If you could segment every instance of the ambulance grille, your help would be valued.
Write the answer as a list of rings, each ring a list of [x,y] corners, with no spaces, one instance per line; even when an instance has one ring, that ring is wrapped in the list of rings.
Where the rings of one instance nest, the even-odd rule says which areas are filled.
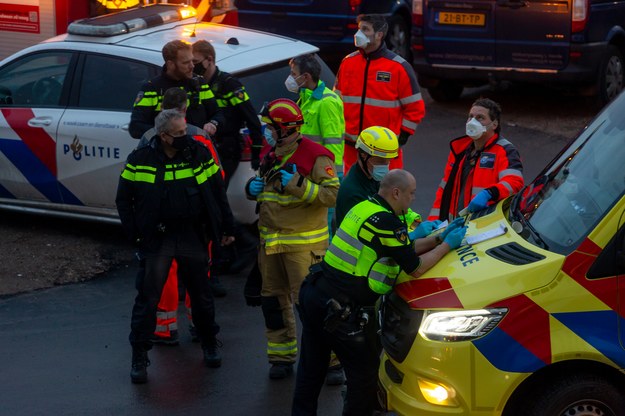
[[[513,242],[493,248],[487,250],[486,254],[496,259],[509,264],[516,265],[524,265],[539,261],[545,258],[545,256],[534,252],[526,248],[515,242]]]
[[[391,358],[397,362],[402,363],[412,347],[422,320],[423,314],[422,310],[412,310],[405,301],[396,294],[392,292],[386,299],[382,306],[381,334],[382,344],[385,350]]]

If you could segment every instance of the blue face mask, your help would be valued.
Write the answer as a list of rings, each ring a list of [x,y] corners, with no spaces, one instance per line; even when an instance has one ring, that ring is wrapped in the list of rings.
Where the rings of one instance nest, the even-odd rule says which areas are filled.
[[[266,127],[265,127],[264,131],[264,135],[265,139],[267,142],[271,147],[275,147],[276,145],[276,141],[273,136],[272,131]]]
[[[389,166],[387,165],[373,165],[371,175],[374,180],[378,182],[380,182],[383,178],[389,171]]]

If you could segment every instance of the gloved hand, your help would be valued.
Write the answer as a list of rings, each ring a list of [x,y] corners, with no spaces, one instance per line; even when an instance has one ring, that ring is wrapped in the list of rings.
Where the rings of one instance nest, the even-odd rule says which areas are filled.
[[[448,244],[452,250],[459,248],[462,243],[463,238],[464,238],[466,233],[467,227],[458,228],[448,233],[444,240],[444,242]]]
[[[398,142],[399,146],[404,146],[407,142],[407,141],[411,134],[405,131],[401,130],[399,135],[398,138]]]
[[[256,261],[254,267],[251,269],[246,281],[244,288],[244,295],[247,305],[252,307],[257,306],[261,306],[261,296],[262,278],[259,269],[258,263]]]
[[[251,150],[251,166],[253,170],[258,170],[260,165],[260,154],[262,146],[260,145],[252,145]]]
[[[452,231],[461,227],[464,225],[464,218],[459,217],[459,218],[454,219],[445,229],[441,234],[440,239],[444,241],[445,237]]]
[[[262,191],[264,188],[265,184],[263,179],[259,177],[255,177],[249,184],[248,188],[250,195],[254,196],[258,196]]]
[[[417,239],[426,237],[442,223],[438,220],[433,221],[425,221],[418,225],[416,229],[410,232],[409,233],[409,238],[412,242]]]
[[[491,192],[486,189],[478,193],[470,202],[467,208],[469,212],[474,212],[478,211],[487,207],[488,203],[492,197]]]
[[[281,183],[283,187],[286,187],[289,182],[292,178],[297,170],[295,164],[293,164],[293,169],[292,167],[293,172],[289,172],[284,169],[280,169],[281,177]]]

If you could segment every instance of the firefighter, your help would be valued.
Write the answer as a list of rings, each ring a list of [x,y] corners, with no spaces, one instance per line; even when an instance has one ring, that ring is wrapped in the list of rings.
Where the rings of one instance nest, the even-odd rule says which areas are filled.
[[[94,0],[92,4],[92,11],[94,7],[95,9],[92,15],[100,15],[104,14],[132,8],[137,7],[141,4],[139,0]]]
[[[359,49],[344,58],[339,68],[336,79],[335,90],[343,100],[346,126],[344,158],[344,175],[355,162],[357,153],[354,147],[359,133],[368,127],[377,125],[387,127],[397,135],[400,147],[405,144],[425,115],[425,108],[415,73],[411,65],[402,58],[387,49],[384,40],[389,27],[383,14],[358,15],[358,30],[354,37],[355,46]],[[390,169],[403,167],[401,148],[398,157],[391,162]]]
[[[375,304],[380,296],[391,292],[396,278],[401,270],[415,278],[419,277],[451,250],[459,247],[466,232],[462,222],[454,222],[438,236],[428,235],[422,231],[428,223],[423,223],[410,233],[399,216],[407,211],[415,197],[416,181],[408,171],[398,169],[391,171],[382,179],[378,193],[355,206],[343,220],[321,264],[312,267],[300,290],[298,310],[302,324],[301,350],[291,415],[316,415],[318,397],[324,378],[324,370],[330,358],[330,350],[334,351],[343,365],[348,380],[343,415],[348,416],[371,415],[376,407],[377,397],[376,393],[379,353],[376,326]]]
[[[216,135],[220,125],[225,121],[216,101],[214,95],[205,79],[193,74],[193,56],[191,43],[180,40],[173,40],[164,45],[162,52],[165,63],[161,74],[144,84],[138,93],[132,110],[129,128],[130,135],[135,138],[139,138],[148,130],[154,126],[154,120],[161,108],[163,95],[169,88],[176,87],[184,89],[187,93],[189,103],[187,107],[186,117],[188,123],[202,128],[210,135]]]
[[[151,338],[155,330],[157,306],[173,259],[177,261],[181,276],[188,290],[194,311],[193,321],[201,341],[206,366],[219,367],[221,362],[216,335],[219,329],[215,321],[214,303],[208,281],[208,241],[220,241],[225,245],[235,241],[232,235],[233,219],[219,170],[207,149],[187,135],[185,117],[177,110],[163,110],[155,120],[156,134],[147,146],[137,149],[130,154],[119,181],[116,202],[122,225],[130,239],[139,246],[138,256],[143,263],[144,272],[138,273],[136,287],[138,292],[132,312],[130,340],[133,349],[131,379],[133,383],[147,383],[148,350],[152,347]]]
[[[247,196],[259,202],[259,225],[260,241],[258,261],[262,278],[261,301],[266,327],[268,361],[271,365],[269,375],[270,379],[282,379],[292,374],[297,352],[296,330],[293,303],[297,301],[299,288],[311,265],[321,260],[328,245],[327,209],[335,204],[339,181],[335,173],[332,153],[318,144],[301,136],[300,129],[304,122],[302,112],[295,102],[287,99],[277,99],[267,104],[261,112],[262,120],[267,123],[264,136],[273,148],[262,160],[258,176],[251,178],[246,185]],[[324,371],[328,368],[326,361]]]
[[[449,220],[461,214],[466,206],[467,213],[480,210],[519,191],[524,186],[523,169],[519,153],[513,144],[500,135],[501,106],[488,98],[481,98],[472,103],[465,129],[466,135],[450,141],[451,149],[445,167],[444,176],[437,190],[435,201],[427,219]]]

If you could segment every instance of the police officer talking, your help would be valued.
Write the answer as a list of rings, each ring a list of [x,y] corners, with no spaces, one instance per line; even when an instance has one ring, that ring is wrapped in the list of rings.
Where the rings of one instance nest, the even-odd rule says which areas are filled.
[[[191,299],[193,321],[202,344],[205,365],[218,368],[221,364],[216,337],[219,328],[215,322],[215,309],[208,278],[208,240],[219,241],[223,244],[232,244],[233,219],[219,170],[207,148],[187,135],[185,118],[177,109],[163,110],[155,119],[156,134],[148,145],[131,152],[119,181],[116,202],[122,225],[128,235],[139,247],[139,256],[144,265],[144,272],[137,273],[137,294],[132,312],[130,340],[133,349],[131,379],[134,384],[147,382],[148,350],[152,347],[151,338],[155,330],[157,306],[173,259],[177,261],[180,274]]]
[[[416,181],[412,174],[404,170],[392,170],[381,180],[379,192],[349,211],[335,235],[322,263],[312,267],[300,290],[299,311],[302,327],[301,352],[291,415],[316,415],[318,395],[323,384],[331,350],[335,352],[344,367],[347,380],[347,391],[343,414],[357,416],[371,415],[376,408],[377,373],[379,364],[374,306],[379,297],[392,291],[395,280],[402,270],[416,279],[434,265],[448,252],[460,246],[467,230],[461,221],[455,221],[437,236],[425,234],[432,229],[427,221],[409,233],[399,216],[407,211],[415,197]]]

